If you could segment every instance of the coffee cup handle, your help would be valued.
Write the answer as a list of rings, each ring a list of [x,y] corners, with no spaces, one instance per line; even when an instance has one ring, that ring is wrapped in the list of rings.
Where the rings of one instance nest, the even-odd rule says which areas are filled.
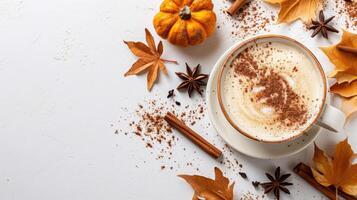
[[[320,118],[317,122],[316,125],[317,125],[330,131],[335,132],[341,132],[343,129],[345,122],[346,118],[344,113],[340,110],[330,105],[326,104],[324,108],[323,112]]]

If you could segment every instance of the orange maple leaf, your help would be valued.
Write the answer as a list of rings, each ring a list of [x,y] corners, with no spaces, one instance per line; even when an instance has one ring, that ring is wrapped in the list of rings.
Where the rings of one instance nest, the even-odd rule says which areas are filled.
[[[333,93],[335,93],[347,98],[350,97],[357,96],[357,80],[354,81],[350,83],[346,82],[340,84],[336,83],[330,87],[330,91]]]
[[[350,116],[357,111],[357,73],[357,53],[353,53],[345,49],[357,49],[357,35],[343,30],[342,40],[337,44],[332,46],[320,48],[328,57],[331,62],[335,65],[335,69],[330,75],[331,78],[336,78],[337,82],[330,87],[330,91],[343,97],[342,110],[346,115],[347,118],[346,123],[347,123]]]
[[[347,138],[345,140],[337,144],[335,150],[334,155],[332,158],[328,156],[320,149],[315,145],[315,151],[313,159],[315,163],[315,168],[311,168],[314,178],[322,185],[327,187],[331,185],[335,186],[337,189],[339,188],[346,193],[352,195],[357,195],[357,164],[352,164],[352,160],[356,155],[349,144]]]
[[[234,181],[230,186],[229,183],[229,179],[223,176],[223,174],[221,170],[216,167],[215,168],[215,180],[210,179],[202,176],[194,175],[193,176],[187,175],[180,175],[178,176],[186,180],[191,186],[194,190],[195,192],[193,196],[193,200],[205,199],[206,200],[233,200],[233,193]]]
[[[321,4],[321,0],[266,0],[264,1],[273,4],[280,4],[281,8],[278,17],[278,23],[290,23],[298,19],[300,19],[305,22],[309,22],[312,20],[311,19],[315,18],[317,9],[318,9]]]
[[[332,46],[327,47],[323,47],[319,48],[327,55],[329,59],[335,66],[334,71],[328,76],[337,79],[338,83],[349,82],[349,83],[357,79],[357,55],[341,50],[338,46],[343,46],[351,48],[357,48],[357,34],[350,33],[344,30],[341,41],[337,44]]]
[[[346,115],[346,121],[348,121],[350,117],[354,115],[357,111],[357,96],[356,96],[354,97],[353,97],[349,99],[344,100],[342,103],[341,109]]]
[[[156,48],[154,39],[148,29],[145,29],[147,45],[141,42],[123,41],[128,47],[134,55],[135,55],[139,58],[132,66],[123,76],[136,75],[145,71],[148,71],[147,80],[147,87],[150,91],[158,76],[159,68],[165,74],[167,74],[167,70],[163,62],[172,62],[177,64],[177,61],[173,61],[162,59],[161,58],[163,51],[163,45],[161,40]]]

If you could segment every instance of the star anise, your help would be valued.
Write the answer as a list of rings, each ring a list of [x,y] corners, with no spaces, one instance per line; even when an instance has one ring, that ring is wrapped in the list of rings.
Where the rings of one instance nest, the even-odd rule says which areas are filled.
[[[179,78],[183,80],[183,81],[177,88],[178,90],[182,89],[187,88],[187,90],[190,98],[192,93],[195,89],[200,95],[202,95],[202,91],[200,89],[201,86],[205,86],[206,84],[207,83],[202,80],[209,78],[207,74],[199,74],[200,69],[200,65],[198,65],[192,70],[186,62],[186,68],[187,74],[186,74],[182,72],[176,72],[176,74]]]
[[[325,20],[325,17],[323,12],[322,9],[319,13],[319,21],[312,20],[312,24],[314,24],[308,28],[311,29],[309,30],[314,29],[314,31],[311,37],[315,37],[317,34],[321,32],[321,33],[324,38],[328,39],[328,31],[338,33],[339,31],[333,27],[327,24],[336,16],[329,17],[329,18]]]
[[[287,182],[284,181],[292,174],[285,174],[280,176],[280,167],[278,167],[275,171],[275,177],[267,173],[266,174],[267,178],[271,181],[259,184],[264,188],[265,192],[265,194],[270,192],[273,191],[276,198],[278,200],[280,199],[280,190],[288,194],[290,194],[290,191],[284,186],[289,186],[294,184]]]

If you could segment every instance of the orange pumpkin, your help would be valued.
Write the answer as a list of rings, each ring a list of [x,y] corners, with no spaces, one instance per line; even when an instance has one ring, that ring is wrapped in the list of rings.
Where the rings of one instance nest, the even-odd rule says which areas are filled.
[[[202,43],[208,37],[214,33],[216,26],[216,16],[213,10],[213,4],[211,0],[164,0],[160,7],[160,11],[154,18],[153,23],[156,31],[162,38],[167,39],[172,44],[181,46],[196,45]]]

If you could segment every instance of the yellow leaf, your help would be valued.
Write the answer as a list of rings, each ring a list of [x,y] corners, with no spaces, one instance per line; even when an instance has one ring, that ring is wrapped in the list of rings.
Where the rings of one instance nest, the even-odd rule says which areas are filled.
[[[357,48],[357,34],[355,34],[345,31],[343,31],[343,35],[341,40],[338,44],[328,47],[324,47],[320,48],[328,57],[331,62],[335,65],[335,69],[331,75],[330,73],[330,77],[334,77],[341,72],[352,75],[357,76],[357,54],[355,54],[343,51],[338,48],[338,46],[344,46],[353,48]]]
[[[357,195],[357,165],[353,165],[349,170],[348,174],[350,174],[351,175],[347,181],[345,182],[345,186],[342,188],[344,192],[345,192],[352,195]]]
[[[344,97],[352,97],[357,95],[357,80],[350,83],[346,82],[339,84],[337,83],[331,86],[330,89],[331,92],[334,93],[338,94]]]
[[[320,149],[315,145],[315,151],[313,160],[314,160],[316,168],[312,168],[313,175],[316,181],[322,185],[327,186],[333,185],[337,188],[341,188],[345,192],[351,195],[357,195],[357,164],[352,164],[352,160],[355,155],[351,147],[348,143],[347,139],[344,140],[336,145],[334,154],[333,159],[329,157]]]
[[[156,80],[158,76],[159,69],[165,73],[163,74],[167,74],[167,71],[164,62],[172,62],[177,64],[177,61],[172,61],[161,59],[161,56],[163,52],[163,45],[161,41],[159,43],[156,50],[156,48],[154,39],[148,29],[145,29],[147,45],[141,42],[123,41],[128,47],[134,55],[135,55],[139,58],[132,66],[123,76],[135,75],[139,74],[145,71],[148,71],[147,78],[147,87],[149,91],[150,91]]]
[[[266,2],[273,4],[280,4],[280,11],[278,17],[278,23],[290,23],[298,19],[300,19],[305,22],[309,22],[312,20],[311,19],[315,18],[317,10],[321,4],[321,0],[266,0]]]
[[[341,41],[337,44],[329,47],[322,47],[321,49],[328,57],[331,62],[335,65],[335,70],[328,76],[332,78],[336,78],[337,83],[330,87],[331,92],[338,94],[343,97],[351,99],[343,99],[342,108],[347,118],[346,123],[351,115],[356,112],[357,108],[357,99],[353,96],[357,96],[357,35],[344,30]]]
[[[265,0],[265,2],[272,4],[279,4],[283,2],[285,0]]]
[[[216,166],[215,171],[215,180],[210,179],[202,176],[194,175],[193,176],[187,175],[180,175],[178,176],[186,180],[191,186],[195,192],[193,196],[193,200],[203,199],[210,200],[233,200],[233,190],[234,184],[233,182],[230,186],[229,183],[229,179],[223,176],[223,174],[220,169],[219,170]]]
[[[326,177],[321,173],[320,173],[316,170],[312,168],[312,173],[316,181],[320,184],[326,187],[329,187],[331,185]]]
[[[315,161],[316,171],[314,169],[312,170],[315,177],[316,178],[320,179],[316,181],[320,182],[319,183],[325,186],[329,186],[332,184],[328,181],[331,179],[332,179],[332,172],[331,161],[321,149],[320,150],[316,144],[315,145],[315,151],[313,159]],[[317,172],[320,172],[324,175],[322,176],[318,176],[319,173]]]
[[[337,72],[335,76],[334,76],[336,79],[338,84],[345,83],[345,82],[350,83],[355,80],[357,80],[357,75],[345,73],[346,72]]]
[[[343,100],[341,109],[346,115],[346,121],[348,121],[349,117],[350,117],[355,113],[357,112],[357,96],[354,97],[349,99],[345,99]]]

